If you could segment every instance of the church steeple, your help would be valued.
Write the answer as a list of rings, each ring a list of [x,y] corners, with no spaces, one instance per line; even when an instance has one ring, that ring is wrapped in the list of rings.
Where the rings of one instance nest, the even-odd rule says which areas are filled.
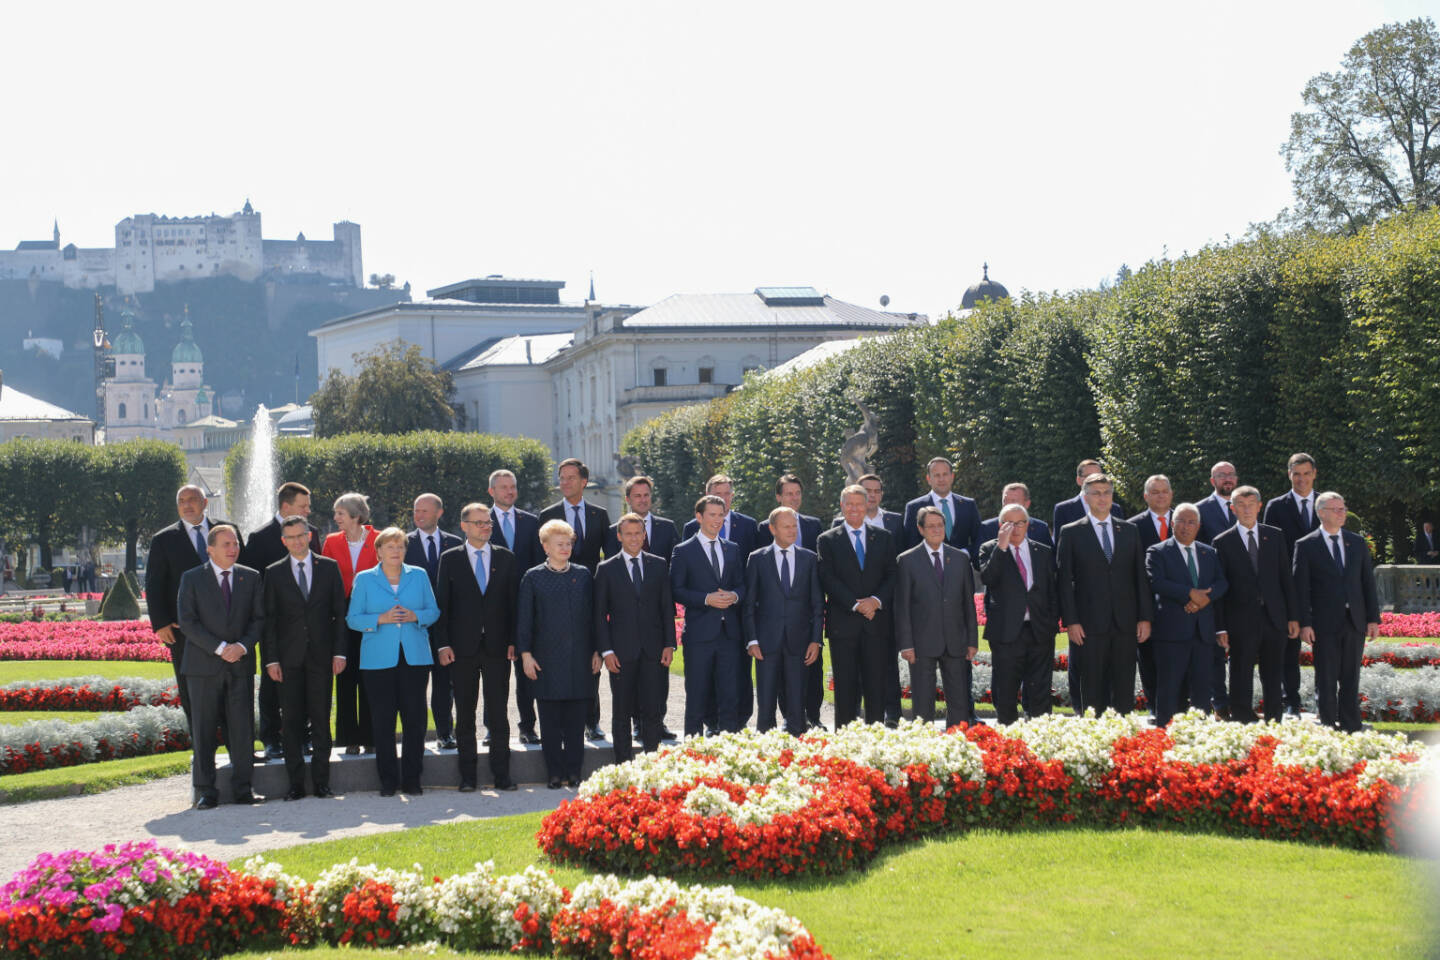
[[[60,234],[58,226],[58,218],[56,218],[54,222],[53,231],[53,239],[57,247],[59,246]]]

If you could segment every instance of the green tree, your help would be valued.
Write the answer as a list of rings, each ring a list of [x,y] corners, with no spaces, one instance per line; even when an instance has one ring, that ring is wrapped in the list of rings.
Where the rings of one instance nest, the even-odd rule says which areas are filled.
[[[19,439],[0,445],[0,531],[7,542],[16,546],[32,543],[39,545],[41,569],[53,568],[53,547],[75,542],[82,526],[102,519],[97,512],[95,497],[99,470],[97,448],[71,441]]]
[[[1298,206],[1293,215],[1303,223],[1355,232],[1363,225],[1411,206],[1425,210],[1440,201],[1440,37],[1431,18],[1384,25],[1358,40],[1344,58],[1339,70],[1314,76],[1303,89],[1304,109],[1292,115],[1290,136],[1282,151],[1292,176]]]
[[[310,399],[314,412],[317,437],[332,437],[343,433],[364,432],[394,434],[425,430],[445,430],[463,426],[463,410],[454,404],[452,376],[449,371],[438,370],[422,353],[418,346],[397,339],[379,346],[368,353],[354,355],[359,369],[353,377],[333,368],[319,389]]]
[[[101,519],[99,526],[102,536],[123,539],[126,545],[125,570],[137,570],[137,546],[141,537],[150,535],[175,520],[175,491],[185,482],[186,462],[182,451],[176,444],[154,440],[134,440],[97,448],[98,478],[96,502]]]

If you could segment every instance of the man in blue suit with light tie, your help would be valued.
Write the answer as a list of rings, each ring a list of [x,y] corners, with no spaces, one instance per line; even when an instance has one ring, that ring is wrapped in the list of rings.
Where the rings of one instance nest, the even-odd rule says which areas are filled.
[[[493,524],[491,542],[512,552],[516,556],[518,576],[523,577],[524,572],[545,561],[538,537],[540,523],[536,515],[515,506],[518,496],[518,485],[516,475],[508,469],[497,469],[489,475],[488,492],[492,499],[491,513]],[[513,661],[516,701],[519,714],[518,740],[523,744],[540,744],[536,728],[537,716],[531,682],[525,675],[520,659]]]
[[[444,511],[442,498],[433,493],[422,493],[412,503],[412,516],[415,527],[406,537],[405,564],[425,568],[434,590],[436,586],[441,554],[462,544],[461,538],[438,528]],[[457,749],[457,742],[454,735],[453,705],[454,701],[450,666],[440,664],[437,659],[431,666],[430,703],[439,749]]]
[[[1081,490],[1075,497],[1058,503],[1053,507],[1051,530],[1057,545],[1061,527],[1087,516],[1088,512],[1085,502],[1083,488],[1085,480],[1091,475],[1102,472],[1102,465],[1096,459],[1083,459],[1076,467],[1076,481]],[[1112,497],[1111,515],[1116,520],[1125,520],[1128,512],[1124,504],[1116,497]]]
[[[1173,537],[1148,548],[1145,559],[1146,571],[1154,592],[1155,620],[1150,642],[1156,643],[1157,695],[1155,722],[1164,727],[1183,706],[1179,700],[1182,682],[1188,680],[1191,706],[1208,711],[1213,646],[1226,646],[1222,624],[1217,622],[1215,602],[1225,595],[1228,586],[1215,551],[1209,545],[1195,542],[1201,523],[1196,505],[1184,502],[1173,510]]]
[[[724,499],[709,493],[698,500],[695,507],[697,532],[674,549],[670,567],[672,598],[686,608],[683,643],[686,698],[684,735],[691,736],[701,734],[707,697],[714,697],[720,731],[740,730],[737,679],[743,637],[738,606],[743,598],[743,568],[738,546],[719,537],[727,512]]]
[[[804,709],[804,691],[808,667],[819,661],[822,640],[823,604],[816,553],[798,544],[799,516],[791,507],[781,506],[771,511],[767,523],[774,536],[771,544],[753,552],[746,567],[746,586],[742,608],[742,622],[749,655],[755,660],[758,709],[758,727],[762,732],[774,728],[776,705],[782,703],[786,731],[799,737],[808,727]]]
[[[903,520],[904,540],[899,549],[908,549],[923,541],[918,524],[918,511],[922,506],[934,506],[940,510],[946,525],[946,542],[959,549],[966,551],[968,561],[974,565],[978,551],[981,519],[974,500],[952,492],[954,476],[952,463],[944,457],[934,457],[927,464],[926,478],[931,492],[907,503]]]

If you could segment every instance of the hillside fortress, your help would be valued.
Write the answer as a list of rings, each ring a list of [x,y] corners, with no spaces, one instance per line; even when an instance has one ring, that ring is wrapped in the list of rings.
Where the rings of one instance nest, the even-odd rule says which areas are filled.
[[[119,294],[152,292],[157,284],[228,275],[249,281],[264,279],[307,279],[363,288],[360,225],[344,220],[333,224],[333,240],[308,240],[302,231],[295,240],[262,239],[261,216],[247,199],[241,210],[228,216],[167,217],[149,213],[129,216],[115,224],[115,247],[79,248],[73,243],[62,245],[57,221],[50,240],[21,241],[13,251],[0,251],[0,279],[57,281],[75,290],[114,286]]]

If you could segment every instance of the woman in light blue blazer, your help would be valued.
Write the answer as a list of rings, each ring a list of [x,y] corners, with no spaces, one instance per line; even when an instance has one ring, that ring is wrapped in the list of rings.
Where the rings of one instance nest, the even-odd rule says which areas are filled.
[[[370,706],[381,796],[394,796],[398,785],[406,794],[421,795],[421,774],[428,715],[426,693],[432,659],[427,628],[440,616],[426,569],[404,564],[405,533],[397,527],[389,527],[376,536],[374,543],[380,564],[355,575],[347,617],[347,626],[360,634],[360,672]],[[402,759],[397,771],[395,744],[395,718],[398,711],[402,729]]]

